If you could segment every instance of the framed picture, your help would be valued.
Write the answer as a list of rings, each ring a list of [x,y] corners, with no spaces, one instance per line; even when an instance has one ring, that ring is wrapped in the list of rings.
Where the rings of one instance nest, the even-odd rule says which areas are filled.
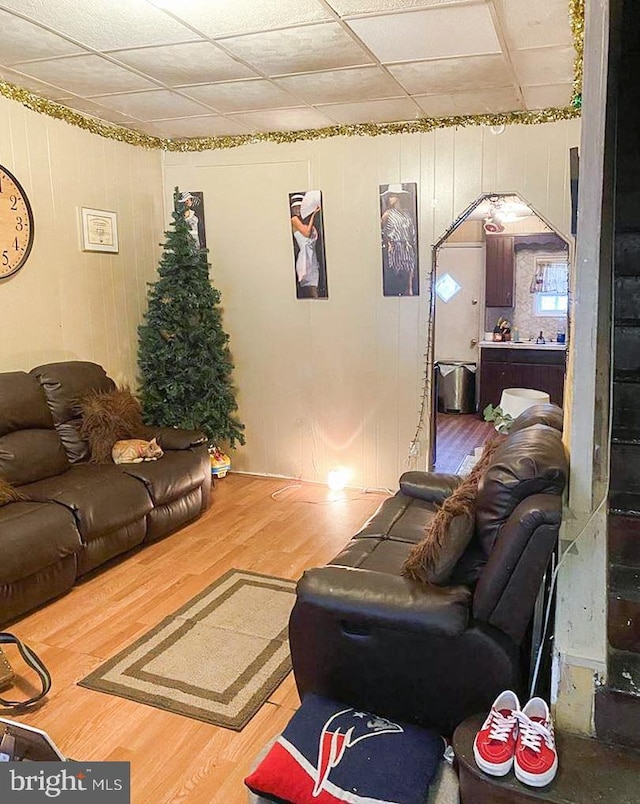
[[[322,193],[317,189],[308,191],[289,193],[289,203],[292,237],[297,298],[328,298],[328,291],[324,242],[324,232],[322,210]]]
[[[381,238],[383,277],[383,296],[419,296],[419,276],[417,222],[417,183],[399,183],[379,185]]]
[[[206,249],[205,215],[203,193],[202,191],[185,191],[180,193],[177,200],[178,210],[182,210],[192,236],[197,246],[201,249]]]
[[[117,216],[115,212],[82,207],[81,216],[82,250],[87,251],[118,253],[119,249],[118,243]]]

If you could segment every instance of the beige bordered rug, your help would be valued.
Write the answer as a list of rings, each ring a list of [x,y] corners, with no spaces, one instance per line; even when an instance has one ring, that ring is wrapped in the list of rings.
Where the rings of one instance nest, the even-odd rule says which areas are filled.
[[[288,619],[295,600],[295,581],[233,569],[151,630],[79,682],[81,686],[129,699],[234,730],[241,730],[291,670],[288,642]]]

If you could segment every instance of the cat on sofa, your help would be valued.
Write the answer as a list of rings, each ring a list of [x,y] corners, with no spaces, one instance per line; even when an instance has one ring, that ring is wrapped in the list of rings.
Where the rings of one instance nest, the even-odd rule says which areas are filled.
[[[115,464],[128,463],[139,463],[145,461],[153,461],[163,456],[163,451],[157,442],[156,437],[149,441],[141,439],[128,439],[117,441],[112,450],[112,458]]]

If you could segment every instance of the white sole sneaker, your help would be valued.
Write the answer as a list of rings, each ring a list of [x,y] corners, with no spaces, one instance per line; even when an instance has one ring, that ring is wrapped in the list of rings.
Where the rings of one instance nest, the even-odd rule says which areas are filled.
[[[514,773],[516,778],[521,782],[529,786],[536,787],[543,787],[551,783],[556,776],[558,765],[557,756],[551,768],[543,774],[532,774],[523,770],[519,767],[517,762],[514,762]]]
[[[476,765],[484,772],[490,775],[500,777],[509,773],[514,763],[513,757],[510,759],[500,764],[489,763],[481,757],[474,742],[473,751]]]

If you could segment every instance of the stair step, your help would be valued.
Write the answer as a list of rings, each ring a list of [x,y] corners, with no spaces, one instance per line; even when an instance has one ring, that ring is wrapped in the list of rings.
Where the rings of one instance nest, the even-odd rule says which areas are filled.
[[[631,566],[631,567],[619,564],[609,564],[609,593],[621,599],[632,601],[640,602],[640,568]]]
[[[610,648],[608,652],[608,662],[607,683],[609,687],[618,691],[624,692],[640,700],[640,654],[633,651],[626,651]]]
[[[610,494],[609,501],[609,514],[628,518],[640,518],[640,493],[626,492],[617,491]]]
[[[634,231],[617,233],[615,237],[614,271],[615,277],[640,275],[640,233]],[[637,222],[637,209],[636,211],[636,224]]]
[[[640,369],[628,369],[618,368],[614,370],[613,376],[615,385],[622,384],[629,384],[640,385]]]
[[[596,689],[595,700],[595,727],[599,740],[640,748],[640,697],[624,693],[606,686]],[[604,798],[601,800],[613,802],[618,800],[614,796]],[[638,801],[638,794],[636,790],[636,796],[634,800]],[[629,752],[632,757],[633,752]]]
[[[640,430],[630,430],[617,430],[612,434],[611,443],[614,444],[619,445],[640,446]]]
[[[617,327],[614,332],[613,345],[613,353],[614,375],[616,378],[620,375],[628,373],[632,373],[636,376],[640,376],[640,328],[634,326],[632,327]]]
[[[613,435],[624,437],[628,431],[634,434],[640,433],[640,384],[615,382],[613,389]]]
[[[621,515],[612,515],[608,516],[608,558],[610,563],[636,567],[640,567],[640,519]]]
[[[485,715],[479,715],[462,723],[454,733],[453,744],[459,770],[461,800],[466,804],[519,804],[544,801],[556,804],[638,804],[638,775],[640,771],[640,752],[630,749],[606,744],[598,740],[557,731],[556,735],[559,763],[557,775],[551,784],[542,788],[527,787],[516,780],[513,772],[501,777],[488,776],[477,768],[473,754],[473,741]]]
[[[629,326],[640,326],[640,275],[634,276],[617,276],[615,280],[614,289],[614,296],[615,322],[616,326],[624,326],[627,321]]]
[[[638,653],[640,652],[640,602],[636,600],[631,600],[618,597],[614,593],[610,593],[608,599],[607,622],[607,634],[609,645],[616,650]]]
[[[632,443],[612,443],[611,448],[610,477],[610,488],[616,492],[628,492],[640,494],[640,447]]]

